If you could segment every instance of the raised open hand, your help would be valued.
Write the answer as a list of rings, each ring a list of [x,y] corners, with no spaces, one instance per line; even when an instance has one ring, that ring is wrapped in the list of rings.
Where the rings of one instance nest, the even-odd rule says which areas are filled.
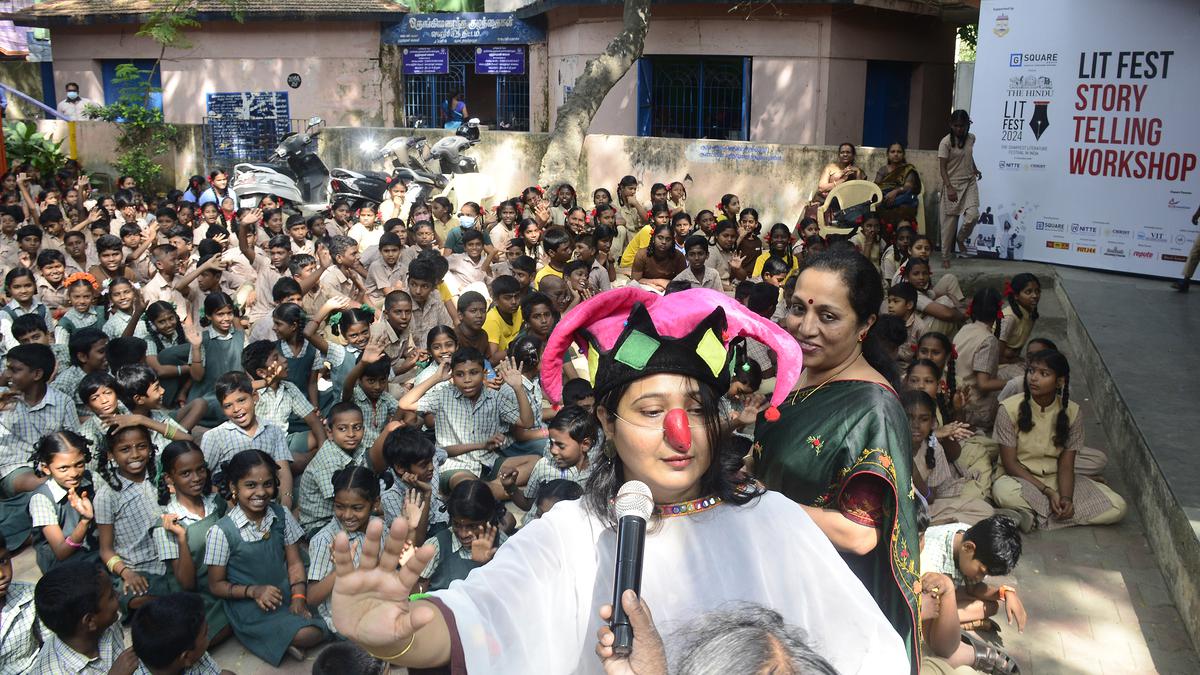
[[[331,597],[331,606],[335,629],[342,635],[373,653],[397,653],[409,643],[415,632],[434,618],[434,609],[425,605],[414,607],[408,598],[416,587],[420,574],[432,559],[434,551],[432,546],[423,546],[397,570],[398,562],[405,548],[408,526],[404,519],[396,518],[391,525],[386,542],[382,541],[383,523],[373,520],[368,526],[357,568],[354,563],[346,533],[338,533],[333,542],[333,557],[337,577]]]

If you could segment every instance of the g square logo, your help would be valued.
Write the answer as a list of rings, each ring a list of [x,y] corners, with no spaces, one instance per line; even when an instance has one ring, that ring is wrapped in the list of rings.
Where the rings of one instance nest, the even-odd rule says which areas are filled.
[[[1019,53],[1010,53],[1009,60],[1009,67],[1021,67],[1022,63],[1022,54],[1018,52]]]

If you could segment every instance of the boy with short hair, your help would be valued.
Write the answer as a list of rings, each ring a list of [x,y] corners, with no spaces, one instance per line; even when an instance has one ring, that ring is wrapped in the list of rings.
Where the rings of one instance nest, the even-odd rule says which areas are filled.
[[[287,378],[288,364],[276,342],[258,340],[250,343],[243,350],[241,362],[244,369],[253,379],[258,395],[255,411],[256,417],[262,422],[290,431],[293,420],[302,420],[310,430],[287,433],[287,443],[293,459],[293,470],[299,474],[311,458],[311,453],[325,441],[326,433],[318,411],[309,398],[291,381]]]
[[[371,327],[372,342],[378,341],[384,345],[384,351],[392,368],[394,395],[401,395],[400,383],[408,380],[415,376],[414,368],[416,363],[417,349],[412,325],[414,310],[414,302],[410,294],[402,290],[393,290],[387,294],[384,300],[383,320],[375,322]]]
[[[506,358],[508,346],[521,330],[522,320],[520,312],[521,286],[515,277],[506,275],[496,277],[491,286],[493,305],[486,314],[483,329],[488,337],[488,360],[492,363],[498,363]]]
[[[0,273],[5,273],[9,270],[19,265],[19,257],[20,249],[18,245],[17,234],[19,222],[24,218],[23,213],[17,208],[10,206],[0,206]]]
[[[239,370],[222,375],[216,382],[214,388],[215,397],[228,419],[203,435],[200,443],[207,465],[215,472],[222,463],[243,450],[256,449],[264,451],[275,460],[279,468],[278,502],[289,510],[293,503],[293,483],[291,465],[293,458],[288,446],[285,429],[273,424],[258,420],[255,409],[259,397],[249,376]]]
[[[133,650],[125,648],[124,637],[119,620],[119,601],[107,572],[95,562],[78,561],[57,566],[47,571],[37,583],[34,592],[34,603],[38,618],[51,634],[47,636],[30,672],[34,675],[59,675],[64,673],[105,672],[133,672],[138,662]]]
[[[570,235],[564,228],[553,227],[546,230],[543,236],[542,241],[547,260],[547,264],[536,274],[533,284],[541,291],[541,280],[549,275],[563,277],[565,265],[570,261],[573,250]]]
[[[606,266],[597,259],[598,245],[596,235],[593,233],[576,239],[574,258],[588,264],[588,272],[587,281],[590,286],[598,291],[603,291],[611,289],[611,283]]]
[[[916,310],[917,298],[918,294],[914,286],[907,282],[902,282],[889,287],[887,301],[887,312],[903,321],[906,329],[906,341],[898,348],[898,360],[905,367],[914,360],[916,349],[921,338],[929,329],[927,322],[921,318]]]
[[[459,294],[468,289],[474,284],[478,285],[485,282],[491,275],[490,256],[485,253],[485,240],[484,233],[476,229],[467,229],[461,236],[463,252],[447,255],[448,270],[456,289]]]
[[[379,255],[370,265],[367,269],[367,276],[365,281],[368,297],[368,302],[375,307],[380,307],[388,293],[394,290],[404,290],[403,280],[405,271],[399,262],[403,249],[403,243],[397,234],[390,232],[385,232],[379,239]]]
[[[37,277],[36,284],[38,298],[52,311],[67,308],[67,290],[63,282],[65,275],[65,255],[58,249],[45,248],[38,253],[36,261],[39,273]]]
[[[101,283],[115,277],[121,276],[134,281],[133,271],[126,268],[124,260],[123,245],[119,237],[107,234],[97,238],[95,244],[98,259],[98,263],[92,267],[90,271]]]
[[[333,265],[324,270],[319,281],[320,290],[329,298],[347,298],[359,303],[365,302],[365,287],[359,277],[359,272],[361,268],[358,242],[345,235],[333,236],[329,244],[329,253],[332,258]]]
[[[453,326],[455,322],[447,311],[440,293],[436,291],[437,281],[437,273],[432,262],[418,257],[409,265],[408,276],[408,291],[412,305],[412,317],[410,328],[413,342],[418,349],[427,349],[427,337],[429,330],[438,325]]]
[[[309,316],[314,316],[324,302],[324,300],[319,289],[319,281],[325,269],[314,255],[303,254],[293,254],[289,263],[289,270],[293,279],[301,284],[302,301],[299,303]]]
[[[923,572],[936,572],[948,575],[959,589],[959,597],[967,601],[959,603],[959,618],[961,623],[981,621],[998,612],[1000,602],[1004,602],[1008,620],[1017,624],[1019,630],[1023,630],[1028,617],[1015,589],[1005,584],[994,588],[983,581],[988,576],[1002,576],[1010,574],[1017,564],[1022,552],[1022,542],[1019,525],[1007,516],[995,515],[980,521],[973,526],[957,523],[929,527],[924,534],[921,553],[921,568]]]
[[[94,326],[81,329],[72,334],[68,343],[70,366],[59,373],[49,385],[74,400],[78,412],[81,417],[87,414],[87,410],[77,393],[78,386],[85,376],[94,372],[103,372],[109,370],[106,354],[108,336],[100,329]]]
[[[695,287],[708,288],[720,292],[724,290],[719,274],[716,269],[708,266],[709,248],[708,240],[703,235],[689,235],[684,242],[685,255],[688,265],[685,269],[674,278],[675,281],[687,281]]]
[[[398,401],[394,395],[389,392],[390,361],[384,357],[382,350],[374,351],[368,348],[359,362],[348,375],[343,392],[343,400],[354,403],[362,410],[366,427],[372,430],[377,434],[381,433],[388,420],[395,414],[398,408]]]
[[[88,245],[88,237],[82,231],[76,230],[66,231],[63,237],[65,258],[65,272],[67,276],[78,273],[86,273],[97,261],[90,253],[90,249]]]
[[[290,302],[301,306],[304,300],[302,289],[295,279],[285,276],[276,281],[271,290],[271,294],[275,307]],[[277,341],[278,337],[274,329],[274,322],[273,315],[268,313],[253,323],[249,335],[250,340],[262,340]]]
[[[209,640],[203,599],[197,594],[180,592],[154,598],[135,613],[131,622],[131,634],[133,649],[139,662],[135,675],[223,675],[230,671],[222,671],[207,651]]]
[[[309,237],[310,232],[305,218],[299,214],[295,214],[288,218],[285,228],[290,239],[291,250],[293,255],[302,254],[311,255],[315,255],[315,248],[314,244]]]
[[[588,285],[589,264],[581,260],[572,260],[564,268],[564,279],[567,291],[572,296],[566,308],[562,310],[564,312],[576,306],[583,301],[593,296],[597,291]]]
[[[449,525],[449,517],[438,490],[434,489],[435,480],[447,458],[446,450],[435,446],[423,432],[416,428],[395,426],[385,435],[383,444],[372,449],[371,458],[374,468],[392,472],[394,477],[393,485],[381,493],[380,499],[386,523],[391,523],[394,518],[403,516],[405,499],[408,490],[415,489],[422,493],[429,505],[427,532],[418,533],[413,539],[415,545],[422,545],[426,534],[435,534]],[[388,426],[399,424],[394,422]]]
[[[268,292],[279,279],[290,274],[289,265],[291,254],[291,241],[287,236],[282,234],[271,237],[267,243],[267,256],[260,255],[256,244],[258,220],[263,215],[260,209],[252,209],[242,216],[238,230],[239,249],[255,271],[255,297],[247,312],[248,318],[253,322],[271,313],[275,306],[272,296]]]
[[[70,363],[70,351],[68,345],[52,342],[52,335],[47,326],[45,318],[36,311],[13,318],[10,333],[19,344],[44,344],[50,346],[54,354],[56,363]]]
[[[123,244],[123,252],[127,266],[134,270],[134,275],[138,282],[144,283],[150,279],[154,272],[153,261],[149,253],[151,247],[157,244],[157,222],[152,222],[144,234],[140,225],[132,223],[126,223],[119,226],[118,232]]]
[[[533,292],[533,280],[537,271],[537,262],[531,257],[527,255],[522,255],[511,262],[512,275],[517,281],[520,287],[520,299],[523,299]]]
[[[0,392],[0,420],[0,499],[36,489],[45,479],[37,476],[29,462],[37,442],[47,431],[65,429],[77,431],[79,427],[79,418],[72,398],[48,386],[48,380],[55,367],[54,355],[49,346],[42,344],[22,344],[8,350],[6,372],[10,382],[10,388]]]
[[[150,430],[152,442],[160,453],[173,440],[192,440],[190,431],[204,415],[205,409],[199,400],[190,402],[172,414],[164,409],[163,402],[165,391],[155,371],[145,363],[134,363],[121,366],[115,373],[118,392],[124,400],[133,405],[126,409],[123,403],[119,404],[122,413],[132,416],[127,421],[140,424]],[[90,375],[80,386],[80,399],[88,388]]]
[[[508,441],[503,429],[515,425],[527,428],[535,425],[534,413],[525,392],[522,373],[507,361],[499,363],[496,369],[506,386],[497,391],[485,386],[484,356],[473,348],[461,348],[453,354],[449,362],[440,364],[437,373],[404,394],[399,403],[400,409],[411,412],[425,412],[434,414],[437,444],[445,449],[449,457],[439,477],[439,486],[447,493],[461,481],[479,478],[488,483],[498,500],[506,494],[498,479],[502,471],[515,470],[519,472],[517,484],[524,484],[537,457],[528,455],[506,459],[496,451]]]
[[[221,291],[224,272],[229,265],[218,252],[205,252],[207,240],[202,242],[200,248],[202,252],[197,264],[192,270],[175,280],[173,290],[184,298],[187,309],[183,310],[186,314],[195,318],[199,317],[205,297],[209,294]],[[179,305],[177,305],[177,316],[180,312]]]
[[[366,426],[362,410],[352,403],[340,402],[333,406],[328,417],[329,437],[320,447],[300,478],[298,491],[299,503],[299,521],[310,538],[333,518],[333,474],[349,465],[366,465],[368,453],[379,438],[378,434]]]
[[[187,300],[181,292],[176,289],[176,279],[178,250],[172,244],[162,244],[154,246],[151,250],[151,257],[156,273],[153,277],[144,283],[141,289],[141,293],[147,305],[157,301],[163,301],[173,304],[181,322],[187,322],[191,313],[189,309]]]
[[[34,596],[35,592],[33,584],[13,580],[12,555],[2,533],[0,533],[0,639],[0,662],[6,672],[19,673],[28,673],[38,655],[41,644],[42,629],[35,610]]]
[[[771,257],[766,260],[763,265],[761,275],[762,282],[769,284],[777,289],[781,288],[791,270],[788,264],[783,260],[775,257]]]
[[[44,235],[42,244],[44,248],[64,251],[64,243],[63,239],[64,229],[63,225],[64,217],[62,210],[58,206],[50,205],[43,210],[38,219],[38,224],[42,227]]]
[[[35,267],[37,258],[42,246],[43,237],[44,235],[42,230],[37,224],[26,224],[17,229],[15,235],[19,251],[18,255],[23,254],[28,260],[26,266]]]

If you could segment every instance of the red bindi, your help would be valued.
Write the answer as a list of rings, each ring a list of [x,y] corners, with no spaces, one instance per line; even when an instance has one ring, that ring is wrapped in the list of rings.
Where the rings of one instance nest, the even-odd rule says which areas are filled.
[[[814,300],[811,298],[807,301],[809,305],[810,305],[814,304]]]

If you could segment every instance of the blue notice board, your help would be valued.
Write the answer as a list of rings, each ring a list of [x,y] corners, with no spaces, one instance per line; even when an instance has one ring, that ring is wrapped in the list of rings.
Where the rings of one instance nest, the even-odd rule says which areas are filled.
[[[418,75],[447,74],[449,70],[449,50],[445,47],[410,47],[402,50],[402,74],[407,75]]]
[[[475,52],[475,74],[506,75],[521,75],[526,73],[525,47],[476,47]]]
[[[290,113],[288,92],[219,92],[206,94],[207,124],[214,156],[228,158],[250,158],[259,157],[265,149],[268,153],[279,140],[290,131]]]
[[[407,14],[400,23],[384,27],[381,40],[385,44],[408,45],[466,45],[489,44],[526,44],[546,42],[545,32],[534,24],[517,18],[511,13],[436,13],[432,14]]]

